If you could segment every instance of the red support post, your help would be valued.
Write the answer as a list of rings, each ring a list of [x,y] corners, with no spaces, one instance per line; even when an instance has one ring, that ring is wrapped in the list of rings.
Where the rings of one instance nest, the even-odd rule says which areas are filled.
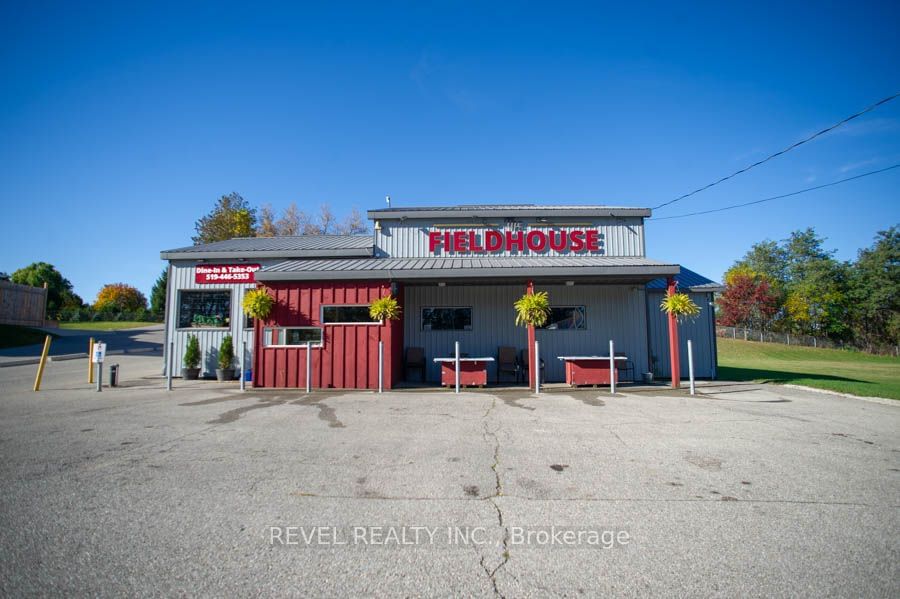
[[[673,388],[680,388],[680,366],[679,343],[677,321],[675,314],[668,314],[668,325],[669,341],[670,359],[671,379]],[[676,282],[674,277],[671,276],[667,278],[667,294],[670,296],[676,294]]]
[[[529,386],[533,389],[535,385],[535,372],[538,367],[535,363],[535,329],[533,325],[528,325],[527,329],[528,333],[528,361],[529,367],[528,371],[529,375]],[[531,296],[534,292],[534,285],[532,280],[528,280],[526,288],[526,293]]]

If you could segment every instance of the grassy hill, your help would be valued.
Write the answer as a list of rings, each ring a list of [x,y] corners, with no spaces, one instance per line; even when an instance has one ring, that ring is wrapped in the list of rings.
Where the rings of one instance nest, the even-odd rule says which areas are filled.
[[[866,396],[873,396],[900,399],[900,358],[885,356],[875,356],[859,352],[801,347],[718,338],[719,379],[725,380],[771,382],[798,384],[828,390]]]

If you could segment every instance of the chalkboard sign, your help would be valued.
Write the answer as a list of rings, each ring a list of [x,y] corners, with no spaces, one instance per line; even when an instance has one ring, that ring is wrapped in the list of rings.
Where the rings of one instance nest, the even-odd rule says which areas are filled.
[[[230,327],[231,299],[232,292],[227,291],[180,291],[179,328],[225,328]]]

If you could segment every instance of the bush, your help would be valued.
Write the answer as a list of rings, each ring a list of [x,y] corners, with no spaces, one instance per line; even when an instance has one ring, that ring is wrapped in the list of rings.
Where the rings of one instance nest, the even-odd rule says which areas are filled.
[[[233,340],[231,335],[226,335],[223,339],[218,353],[219,368],[223,370],[231,369],[234,359],[234,355]]]
[[[197,368],[199,366],[201,359],[201,355],[199,341],[196,335],[189,335],[183,359],[184,367],[191,369]]]

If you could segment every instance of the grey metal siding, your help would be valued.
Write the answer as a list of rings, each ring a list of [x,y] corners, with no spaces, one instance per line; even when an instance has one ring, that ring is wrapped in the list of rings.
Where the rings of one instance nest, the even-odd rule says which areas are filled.
[[[687,320],[679,325],[679,346],[681,373],[682,378],[686,378],[688,374],[687,349],[687,340],[692,339],[694,359],[695,378],[716,378],[717,356],[716,358],[713,298],[712,293],[689,293],[690,298],[700,307],[701,313],[696,319]],[[671,378],[670,358],[668,340],[668,323],[666,315],[658,308],[665,294],[660,291],[648,290],[647,294],[650,335],[651,356],[656,359],[652,371],[657,378]]]
[[[180,376],[183,356],[189,334],[197,335],[203,357],[201,364],[201,374],[214,375],[217,367],[217,350],[226,334],[231,334],[234,340],[235,356],[235,368],[239,367],[240,361],[241,341],[247,341],[246,365],[249,369],[253,344],[253,330],[243,330],[243,315],[240,307],[245,290],[255,288],[255,284],[246,285],[224,284],[205,284],[199,285],[195,283],[195,261],[176,261],[171,263],[171,272],[168,285],[167,344],[174,341],[173,366],[173,376]],[[178,329],[179,292],[183,290],[232,290],[231,309],[231,329],[210,329],[202,328]],[[264,267],[277,263],[278,260],[256,261]],[[230,263],[227,259],[221,263]]]
[[[379,257],[435,257],[429,252],[428,231],[436,231],[447,232],[485,229],[485,223],[459,223],[458,226],[436,228],[433,222],[417,221],[394,222],[386,221],[381,224],[381,230],[375,232],[375,255]],[[603,251],[586,255],[622,256],[629,257],[644,256],[644,234],[643,219],[636,217],[622,217],[602,219],[575,224],[554,226],[550,224],[530,223],[523,224],[522,231],[540,230],[545,232],[565,230],[588,229],[600,230]],[[490,253],[490,256],[510,256],[531,254],[527,251],[523,253],[515,253],[504,250]],[[488,227],[507,230],[510,227],[501,220],[494,219]],[[574,255],[570,253],[561,253],[549,250],[537,254],[543,256]],[[466,257],[477,257],[467,253]]]
[[[439,381],[439,367],[432,358],[450,356],[455,341],[460,341],[461,351],[472,356],[490,356],[496,358],[498,346],[511,346],[521,350],[527,348],[527,329],[515,326],[513,304],[525,291],[524,285],[498,285],[494,286],[407,286],[405,290],[404,323],[404,343],[406,347],[424,347],[427,364],[427,380],[433,383]],[[545,364],[545,381],[550,382],[564,381],[564,366],[556,357],[562,355],[591,354],[607,355],[609,339],[614,340],[617,352],[623,352],[631,358],[638,373],[647,370],[645,296],[643,286],[623,285],[606,285],[544,286],[537,284],[536,291],[548,291],[553,306],[584,305],[586,310],[587,330],[537,330],[536,335]],[[472,331],[422,331],[421,308],[435,306],[473,306]],[[496,374],[495,363],[488,367],[489,381],[494,382]]]

